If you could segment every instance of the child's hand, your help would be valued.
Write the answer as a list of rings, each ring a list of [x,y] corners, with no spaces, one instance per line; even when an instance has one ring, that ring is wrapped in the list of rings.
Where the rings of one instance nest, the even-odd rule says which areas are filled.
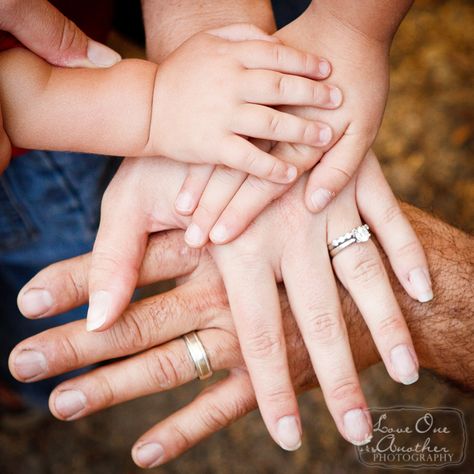
[[[316,165],[308,181],[305,197],[308,208],[314,212],[321,211],[346,184],[371,146],[380,125],[388,89],[388,49],[386,45],[367,40],[327,22],[319,26],[315,24],[316,19],[303,16],[277,33],[286,43],[321,53],[331,59],[332,69],[331,80],[345,91],[344,104],[336,110],[326,111],[316,108],[279,107],[285,112],[298,115],[310,120],[322,120],[330,124],[334,132],[332,140],[324,147],[310,149],[306,146],[278,143],[273,147],[269,142],[259,141],[259,146],[274,156],[292,156],[291,164],[297,164],[299,174]],[[276,184],[237,171],[222,168],[191,166],[186,180],[176,201],[176,211],[184,215],[193,214],[192,222],[186,234],[186,241],[190,246],[200,247],[209,240],[218,244],[229,242],[238,236],[258,215],[269,203],[288,189],[288,185]],[[302,35],[300,31],[310,31],[309,37]],[[285,151],[287,147],[293,148],[292,152]]]
[[[163,62],[157,73],[150,138],[147,147],[155,153],[183,162],[221,164],[279,183],[290,183],[296,178],[296,168],[261,150],[245,138],[248,137],[325,147],[330,142],[332,135],[330,127],[318,121],[310,121],[267,107],[280,104],[304,105],[329,109],[337,108],[342,100],[342,93],[335,87],[312,80],[326,78],[330,71],[329,62],[280,44],[277,39],[250,25],[235,25],[196,35],[187,41]]]

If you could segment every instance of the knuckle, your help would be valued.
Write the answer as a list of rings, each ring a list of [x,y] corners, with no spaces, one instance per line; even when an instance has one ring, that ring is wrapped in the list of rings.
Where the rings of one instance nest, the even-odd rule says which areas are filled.
[[[314,123],[309,121],[301,120],[300,124],[302,132],[302,138],[305,143],[311,142],[311,143],[319,141],[319,126],[318,126]]]
[[[275,79],[275,85],[274,83],[275,93],[276,97],[281,98],[287,97],[286,96],[288,91],[292,89],[288,87],[288,77],[282,74],[279,74]]]
[[[148,378],[152,384],[153,387],[163,390],[177,386],[181,380],[181,375],[186,373],[182,359],[170,350],[155,350],[147,361],[146,367]]]
[[[184,451],[189,448],[193,445],[192,438],[178,422],[174,422],[171,426],[171,432],[174,432],[175,435],[173,440],[173,444],[177,449],[175,451],[180,452]]]
[[[382,216],[382,220],[383,224],[387,225],[397,221],[403,214],[401,209],[398,205],[397,202],[386,207],[384,211]]]
[[[350,267],[348,276],[350,280],[359,284],[366,285],[378,280],[383,276],[384,270],[382,262],[379,259],[372,256],[363,255]]]
[[[63,16],[62,19],[62,24],[60,28],[58,28],[57,33],[51,37],[52,45],[55,51],[54,61],[59,62],[65,59],[67,54],[73,46],[79,46],[86,50],[86,38],[82,38],[82,33],[72,21]]]
[[[293,393],[294,393],[291,387],[277,386],[269,387],[262,395],[265,399],[265,404],[270,404],[275,407],[283,407],[288,405],[288,401],[294,397]]]
[[[315,341],[321,344],[331,344],[343,335],[343,328],[341,316],[337,311],[331,312],[317,306],[308,308],[309,312],[311,315],[305,323],[305,331],[310,341]]]
[[[268,131],[270,132],[272,136],[274,136],[278,134],[280,130],[281,126],[281,122],[279,114],[275,112],[271,112],[273,113],[269,114],[267,126]]]
[[[278,45],[273,44],[269,47],[271,48],[271,52],[274,64],[277,66],[281,66],[284,62],[283,52],[282,48]]]
[[[396,256],[397,260],[407,258],[415,256],[422,254],[423,250],[421,245],[419,241],[415,239],[404,243],[397,248],[396,252]]]
[[[329,399],[336,401],[341,401],[358,398],[360,391],[360,387],[357,381],[352,377],[348,377],[339,380],[335,382],[334,386],[329,390]]]
[[[393,335],[398,334],[405,330],[405,322],[401,316],[394,315],[390,315],[380,320],[377,324],[377,333],[382,337],[393,337]]]
[[[98,373],[94,374],[94,389],[91,391],[96,399],[96,401],[99,407],[106,407],[114,405],[116,402],[116,395],[115,391],[112,386],[109,379],[104,374]]]
[[[227,426],[231,423],[235,416],[235,409],[228,406],[224,409],[217,403],[213,403],[209,402],[205,410],[200,411],[200,421],[206,428],[210,432],[214,432],[219,430]],[[240,408],[240,413],[242,410]]]
[[[245,345],[245,351],[247,356],[254,359],[270,358],[285,351],[285,345],[283,337],[279,334],[270,329],[262,329],[254,328],[253,334],[247,338]]]
[[[66,336],[62,336],[62,337],[54,339],[54,350],[52,351],[57,361],[61,361],[60,363],[71,369],[75,368],[80,367],[83,359],[83,357],[78,347]]]
[[[141,318],[138,313],[138,307],[132,307],[132,309],[128,311],[126,317],[120,319],[110,330],[105,333],[109,340],[109,344],[117,349],[120,353],[136,352],[148,348],[152,343],[153,328],[149,328],[150,324],[145,318]]]

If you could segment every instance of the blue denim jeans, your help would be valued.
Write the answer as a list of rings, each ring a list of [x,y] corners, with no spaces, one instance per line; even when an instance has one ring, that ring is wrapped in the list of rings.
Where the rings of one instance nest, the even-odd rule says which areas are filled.
[[[98,223],[101,196],[117,167],[119,160],[100,156],[61,152],[31,151],[13,160],[0,179],[0,378],[22,395],[27,403],[38,406],[46,406],[49,391],[63,378],[59,377],[29,385],[16,382],[9,373],[7,365],[9,352],[21,340],[51,327],[85,317],[84,308],[79,308],[57,317],[38,320],[27,320],[19,313],[16,303],[17,294],[24,284],[43,268],[54,262],[90,251],[93,243]]]

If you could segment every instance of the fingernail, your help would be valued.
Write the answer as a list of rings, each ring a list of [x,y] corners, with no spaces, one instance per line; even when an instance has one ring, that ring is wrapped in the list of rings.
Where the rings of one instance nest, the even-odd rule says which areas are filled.
[[[222,224],[218,224],[211,230],[210,235],[211,240],[215,243],[222,243],[226,241],[228,237],[228,232],[226,227]]]
[[[277,424],[277,433],[279,445],[284,449],[288,451],[293,451],[298,449],[301,445],[301,435],[299,427],[296,418],[293,416],[285,416],[280,419]]]
[[[311,201],[314,207],[316,212],[323,210],[331,201],[336,194],[323,188],[315,190],[311,195]]]
[[[26,316],[31,317],[38,317],[44,314],[52,308],[53,304],[53,299],[49,291],[42,289],[30,289],[20,296],[19,300],[19,304],[21,312]]]
[[[83,392],[78,390],[66,390],[61,392],[57,395],[55,399],[54,404],[56,411],[60,414],[62,418],[69,419],[73,417],[86,407],[87,399]]]
[[[331,128],[327,127],[321,127],[319,131],[319,141],[321,145],[324,145],[330,142],[332,135],[332,133]]]
[[[43,353],[32,350],[22,350],[15,358],[13,362],[15,374],[24,381],[30,381],[45,373],[47,369],[47,361]]]
[[[329,62],[323,59],[319,61],[319,66],[318,66],[320,74],[323,76],[325,76],[329,75],[330,71],[330,66]]]
[[[188,192],[182,192],[177,196],[176,200],[175,205],[178,210],[178,211],[185,212],[191,212],[193,209],[193,204],[194,204],[192,195]]]
[[[150,468],[155,467],[161,463],[161,460],[164,454],[164,449],[160,444],[156,443],[149,443],[143,445],[136,449],[134,457],[137,463],[142,467]]]
[[[96,292],[91,295],[90,300],[89,307],[87,315],[87,326],[86,324],[87,331],[93,331],[101,327],[105,323],[110,305],[111,301],[111,296],[109,292],[102,290]]]
[[[401,344],[392,349],[390,355],[392,365],[401,383],[409,385],[417,381],[419,377],[418,370],[418,366],[413,357],[407,345]]]
[[[345,434],[351,443],[357,446],[361,446],[369,443],[372,438],[372,430],[365,412],[361,409],[352,409],[344,414],[343,421]]]
[[[292,182],[297,176],[297,168],[294,166],[290,166],[287,168],[286,177],[288,182]]]
[[[110,48],[102,44],[92,40],[89,40],[88,44],[87,53],[88,58],[91,63],[98,67],[108,67],[112,66],[117,63],[121,60],[121,56],[116,52]]]
[[[191,246],[200,246],[202,243],[204,238],[203,233],[199,227],[195,224],[191,223],[187,229],[185,233],[185,241]]]
[[[428,270],[423,268],[416,268],[409,273],[409,281],[411,284],[414,292],[418,301],[423,303],[433,300],[433,294],[431,282]]]
[[[329,94],[330,98],[330,101],[333,105],[338,106],[341,104],[342,100],[342,93],[340,89],[336,87],[332,86],[330,86],[330,90]]]

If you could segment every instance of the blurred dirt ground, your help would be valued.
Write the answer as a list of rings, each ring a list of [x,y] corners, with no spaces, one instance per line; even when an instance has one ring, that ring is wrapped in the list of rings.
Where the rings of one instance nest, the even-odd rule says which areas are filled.
[[[474,107],[473,84],[474,6],[470,0],[418,1],[403,24],[395,41],[392,54],[392,81],[390,98],[383,126],[376,144],[376,150],[391,184],[401,198],[435,214],[469,232],[474,231],[474,170],[473,149]],[[129,474],[143,472],[131,462],[129,452],[134,440],[152,425],[189,401],[201,386],[196,382],[177,390],[128,403],[82,420],[71,423],[58,422],[49,415],[31,414],[22,417],[0,416],[0,474]],[[329,416],[319,390],[300,398],[305,434],[303,447],[296,453],[284,453],[268,437],[258,414],[254,413],[199,445],[173,462],[155,471],[164,473],[287,474],[387,472],[382,470],[368,469],[358,463],[354,449],[340,438]],[[462,467],[450,470],[459,473],[473,472],[474,460],[474,406],[472,397],[442,383],[425,371],[416,386],[402,387],[389,380],[383,367],[377,366],[365,372],[361,378],[370,406],[416,405],[426,407],[445,406],[456,407],[464,412],[471,441],[468,458]]]

